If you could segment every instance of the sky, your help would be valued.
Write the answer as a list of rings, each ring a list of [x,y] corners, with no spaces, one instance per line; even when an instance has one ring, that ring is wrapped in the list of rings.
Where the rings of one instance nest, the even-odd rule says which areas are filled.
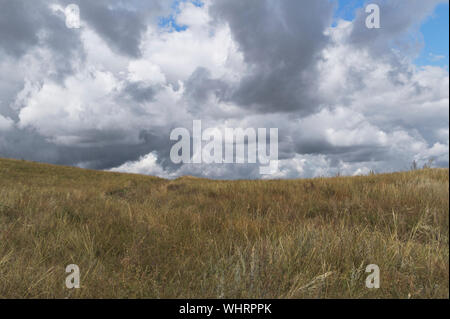
[[[448,0],[380,0],[367,2],[362,0],[207,0],[201,1],[125,0],[0,0],[0,157],[13,158],[93,169],[146,174],[169,178],[188,175],[217,179],[298,178],[341,175],[360,175],[407,170],[414,160],[420,165],[432,161],[434,167],[448,167],[449,159],[449,34]],[[201,120],[203,128],[268,128],[278,128],[278,171],[270,176],[261,176],[258,164],[175,164],[170,155],[174,142],[169,139],[174,128],[185,128],[191,132],[194,120]],[[381,28],[367,29],[365,6],[370,3],[379,4]],[[71,3],[80,8],[80,28],[67,28],[65,9]]]
[[[420,31],[423,35],[424,39],[424,47],[420,54],[419,58],[415,61],[418,66],[433,65],[448,68],[449,62],[449,7],[448,3],[442,3],[436,7],[432,15],[423,22]]]

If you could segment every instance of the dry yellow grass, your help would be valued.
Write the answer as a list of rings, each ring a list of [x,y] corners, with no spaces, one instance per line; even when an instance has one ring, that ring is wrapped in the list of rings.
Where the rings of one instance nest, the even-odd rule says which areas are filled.
[[[394,174],[284,181],[211,181],[202,179],[184,178],[172,181],[144,176],[101,172],[2,159],[0,163],[0,297],[9,298],[310,298],[449,298],[449,173],[447,169],[428,169]],[[70,290],[65,287],[65,266],[73,263],[79,265],[81,272],[81,289]],[[365,266],[376,263],[381,269],[381,289],[366,289]]]

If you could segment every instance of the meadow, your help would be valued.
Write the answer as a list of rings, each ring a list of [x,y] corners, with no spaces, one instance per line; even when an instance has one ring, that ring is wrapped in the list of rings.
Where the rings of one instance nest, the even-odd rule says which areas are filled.
[[[372,174],[367,176],[265,181],[218,181],[186,177],[170,180],[147,176],[94,171],[14,160],[0,159],[0,298],[449,298],[449,169],[421,169],[390,174]],[[65,285],[65,267],[74,263],[80,267],[81,289],[67,289]],[[365,282],[368,275],[365,270],[369,263],[378,265],[381,277],[379,289],[367,289]]]

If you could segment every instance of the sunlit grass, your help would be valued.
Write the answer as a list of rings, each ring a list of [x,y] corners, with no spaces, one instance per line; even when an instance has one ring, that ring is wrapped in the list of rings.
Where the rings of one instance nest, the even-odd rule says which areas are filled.
[[[92,171],[11,160],[0,160],[0,297],[9,298],[310,298],[449,298],[449,172],[445,169],[428,169],[394,174],[284,181],[213,181],[183,177],[173,181],[144,176]],[[81,289],[70,290],[65,287],[65,267],[71,263],[79,265],[81,272]],[[365,267],[376,263],[381,269],[381,289],[367,289]]]

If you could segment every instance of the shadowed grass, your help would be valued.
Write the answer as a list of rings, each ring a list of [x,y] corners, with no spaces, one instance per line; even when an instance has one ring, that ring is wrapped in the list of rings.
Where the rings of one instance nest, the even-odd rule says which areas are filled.
[[[170,181],[152,177],[94,171],[0,159],[0,297],[9,298],[329,298],[449,298],[449,174],[447,169],[428,169],[394,174],[281,181],[212,181],[188,177]],[[76,263],[81,269],[81,289],[70,290],[65,287],[65,266]],[[381,289],[365,288],[366,267],[370,264],[378,264],[381,272]]]

